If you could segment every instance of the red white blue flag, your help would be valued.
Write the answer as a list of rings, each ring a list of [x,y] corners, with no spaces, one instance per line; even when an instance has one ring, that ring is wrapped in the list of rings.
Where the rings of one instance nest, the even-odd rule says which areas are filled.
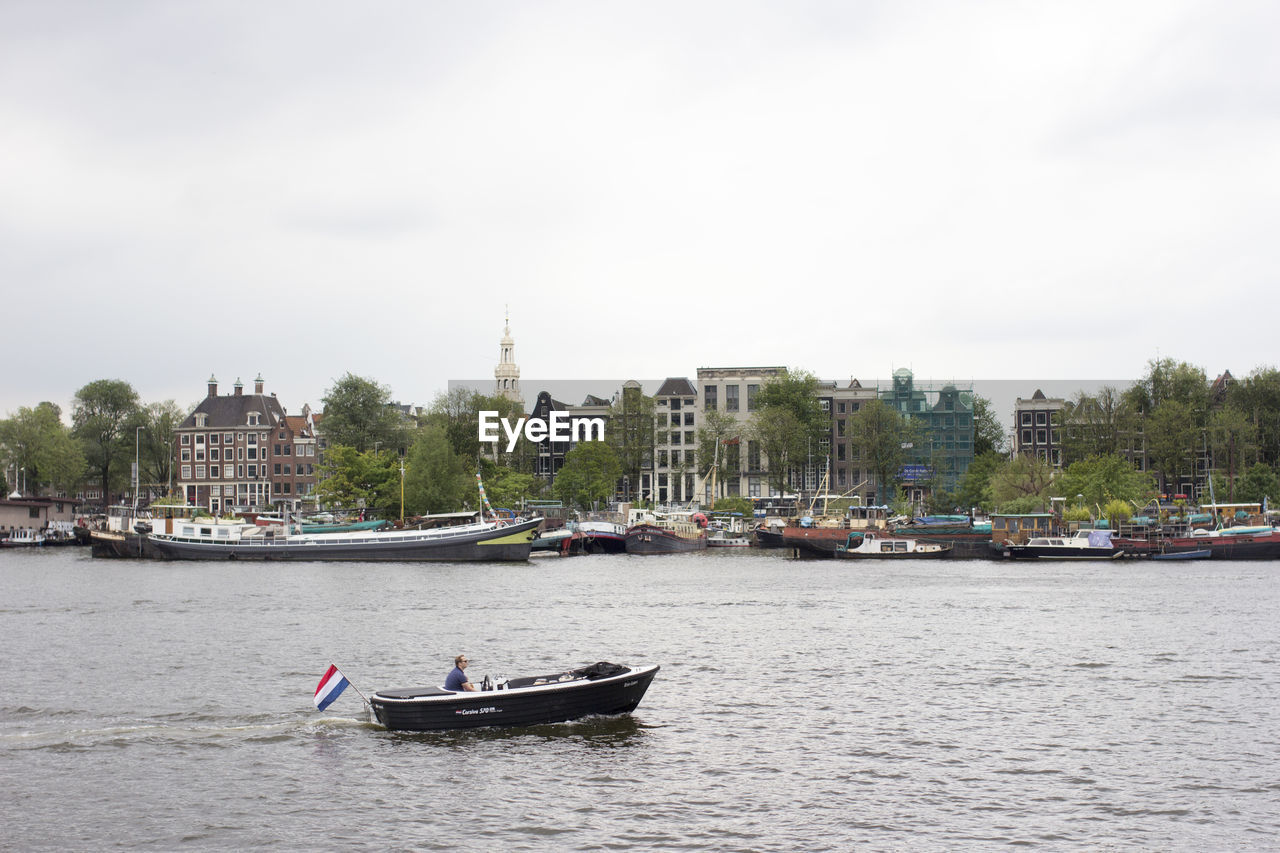
[[[330,666],[320,681],[315,692],[314,701],[317,708],[322,711],[334,702],[350,683],[334,664]]]

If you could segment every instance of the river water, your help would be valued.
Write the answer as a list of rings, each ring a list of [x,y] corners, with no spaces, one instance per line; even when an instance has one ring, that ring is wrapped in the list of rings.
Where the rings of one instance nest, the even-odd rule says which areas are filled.
[[[776,552],[718,552],[660,557],[595,556],[488,565],[170,563],[94,560],[82,549],[0,553],[0,635],[5,679],[0,704],[0,846],[10,849],[335,848],[577,850],[940,850],[1025,846],[1053,849],[1280,849],[1280,567],[1266,562],[1028,564],[970,561],[873,564],[791,560]],[[599,660],[663,665],[645,700],[631,716],[520,729],[428,734],[389,733],[373,725],[353,689],[322,714],[310,703],[317,681],[332,659],[361,691],[441,682],[458,652],[468,653],[472,678],[551,672]]]

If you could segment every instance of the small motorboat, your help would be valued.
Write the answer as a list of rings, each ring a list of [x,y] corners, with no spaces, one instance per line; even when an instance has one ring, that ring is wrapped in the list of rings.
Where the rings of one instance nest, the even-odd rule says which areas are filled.
[[[1117,559],[1126,556],[1124,549],[1112,543],[1110,530],[1080,530],[1072,537],[1039,537],[1030,539],[1025,545],[1008,544],[1003,547],[1002,552],[1004,559],[1081,560]]]
[[[839,559],[911,559],[944,558],[950,555],[953,546],[938,543],[918,541],[914,539],[882,537],[875,533],[870,531],[860,534],[855,533],[850,535],[845,545],[837,547],[833,555]]]
[[[1155,552],[1150,555],[1152,560],[1187,560],[1210,559],[1212,556],[1212,550],[1207,549],[1175,550]]]
[[[371,695],[369,702],[379,723],[391,730],[428,731],[498,726],[521,726],[569,721],[592,715],[613,715],[629,713],[637,707],[659,669],[658,665],[636,668],[608,662],[598,663],[553,674],[495,681],[486,675],[480,690],[455,692],[437,686],[378,691]]]

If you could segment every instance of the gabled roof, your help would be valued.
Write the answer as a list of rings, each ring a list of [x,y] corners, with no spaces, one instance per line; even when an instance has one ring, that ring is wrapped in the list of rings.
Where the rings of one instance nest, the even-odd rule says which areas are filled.
[[[275,427],[284,417],[284,412],[277,399],[270,395],[232,395],[206,397],[182,423],[178,428],[183,429],[195,428],[197,414],[207,414],[206,427],[216,429],[245,426],[248,422],[248,413],[257,412],[264,416],[262,425]]]
[[[696,396],[696,391],[694,387],[688,379],[684,377],[673,378],[669,377],[664,382],[655,395],[658,397],[675,397]]]
[[[581,405],[584,406],[606,406],[610,405],[610,401],[594,395],[588,394]]]

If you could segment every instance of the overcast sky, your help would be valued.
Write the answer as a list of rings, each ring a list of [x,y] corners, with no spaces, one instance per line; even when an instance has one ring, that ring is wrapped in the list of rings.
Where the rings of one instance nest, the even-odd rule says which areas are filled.
[[[1029,379],[1131,376],[1158,355],[1194,362],[1211,375],[1275,364],[1280,208],[1280,4],[1263,2],[706,2],[582,3],[76,2],[0,2],[0,274],[7,359],[0,415],[48,398],[66,407],[79,386],[100,377],[129,380],[146,401],[198,402],[210,373],[227,389],[260,373],[290,411],[312,404],[346,371],[380,380],[403,402],[427,403],[453,379],[493,375],[506,304],[524,377],[694,376],[698,366],[792,365],[831,379],[886,376],[902,366],[927,379]]]

